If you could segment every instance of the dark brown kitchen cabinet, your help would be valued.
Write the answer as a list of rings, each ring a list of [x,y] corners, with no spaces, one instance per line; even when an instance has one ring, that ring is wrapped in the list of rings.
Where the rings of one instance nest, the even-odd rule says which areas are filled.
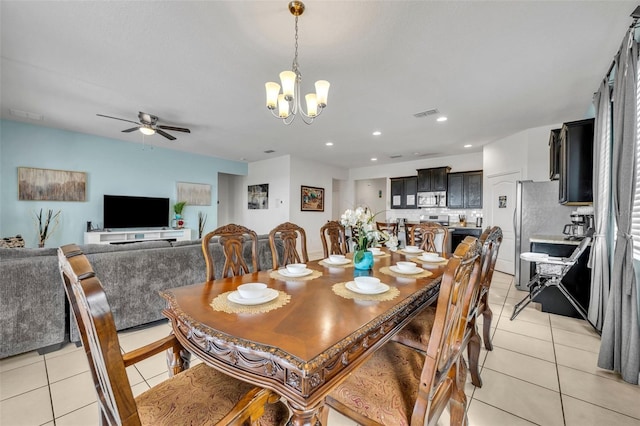
[[[417,170],[418,174],[417,181],[417,192],[422,192],[447,191],[447,175],[451,168],[449,167],[441,167],[437,168],[421,169]]]
[[[447,198],[447,205],[449,208],[472,209],[478,209],[482,208],[483,176],[482,171],[473,171],[469,172],[448,173]]]
[[[593,151],[594,119],[576,121],[564,123],[560,133],[559,202],[566,205],[580,205],[591,204],[593,200],[592,180],[593,176]]]
[[[391,178],[391,209],[413,209],[417,208],[417,177],[415,176],[407,177]]]
[[[549,145],[549,180],[559,180],[560,172],[560,135],[561,129],[553,129],[550,134]]]

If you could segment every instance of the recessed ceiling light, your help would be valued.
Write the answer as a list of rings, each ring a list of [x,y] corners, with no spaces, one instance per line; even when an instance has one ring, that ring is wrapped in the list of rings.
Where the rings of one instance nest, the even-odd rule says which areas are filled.
[[[375,136],[377,136],[381,135],[381,131],[374,131],[372,134]]]
[[[445,116],[441,116],[437,118],[437,122],[443,122],[447,121],[448,118]]]
[[[328,146],[332,146],[334,145],[333,142],[326,142],[325,145]]]
[[[371,158],[371,161],[377,161],[377,158],[373,157],[375,158]]]
[[[463,148],[469,148],[473,146],[471,144],[467,144],[463,146],[465,147]]]

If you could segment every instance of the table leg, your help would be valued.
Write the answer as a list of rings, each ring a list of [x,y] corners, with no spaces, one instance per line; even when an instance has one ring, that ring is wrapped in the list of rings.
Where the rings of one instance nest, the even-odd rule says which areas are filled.
[[[299,407],[289,402],[289,408],[293,413],[286,426],[322,426],[322,420],[328,416],[327,410],[329,409],[324,406],[323,400],[317,406],[304,408]]]

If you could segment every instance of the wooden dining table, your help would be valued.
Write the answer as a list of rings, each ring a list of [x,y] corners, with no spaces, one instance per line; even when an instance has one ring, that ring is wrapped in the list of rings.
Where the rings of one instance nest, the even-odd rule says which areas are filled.
[[[440,280],[446,263],[417,263],[431,276],[390,274],[389,268],[409,257],[399,250],[393,253],[384,248],[382,255],[376,256],[372,271],[357,271],[352,265],[334,266],[318,260],[307,263],[307,268],[314,271],[313,277],[287,278],[274,271],[263,271],[175,288],[161,293],[168,303],[163,313],[170,319],[174,333],[185,348],[211,366],[236,378],[277,392],[288,402],[292,415],[289,424],[298,426],[319,424],[319,415],[325,396],[416,315],[437,299]],[[267,312],[231,313],[216,309],[211,304],[215,300],[226,302],[226,297],[240,285],[251,282],[260,282],[288,297],[288,302]],[[345,290],[344,284],[352,281],[356,275],[370,275],[378,278],[391,289],[379,296],[382,300]]]

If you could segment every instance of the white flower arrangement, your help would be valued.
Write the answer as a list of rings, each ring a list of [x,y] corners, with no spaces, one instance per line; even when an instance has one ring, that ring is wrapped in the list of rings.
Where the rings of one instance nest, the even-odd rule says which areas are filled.
[[[375,245],[389,241],[390,237],[387,232],[377,230],[374,218],[376,215],[371,212],[367,207],[358,207],[354,210],[348,208],[341,216],[340,221],[343,226],[352,228],[355,232],[355,236],[351,236],[354,242],[354,250],[364,250]]]

